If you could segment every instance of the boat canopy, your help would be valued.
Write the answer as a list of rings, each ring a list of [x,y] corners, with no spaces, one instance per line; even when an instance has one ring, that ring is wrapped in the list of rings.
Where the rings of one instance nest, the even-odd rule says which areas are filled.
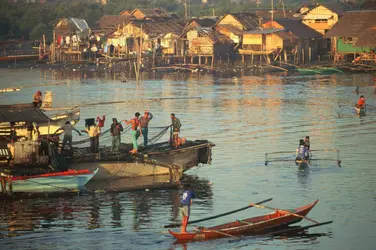
[[[33,122],[37,123],[42,122],[48,122],[49,118],[38,108],[34,107],[8,107],[0,106],[0,122]]]

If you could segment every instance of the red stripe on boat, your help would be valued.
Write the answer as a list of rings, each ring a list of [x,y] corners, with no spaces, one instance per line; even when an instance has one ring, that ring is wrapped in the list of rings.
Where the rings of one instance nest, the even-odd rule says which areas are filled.
[[[42,174],[38,175],[27,176],[13,177],[12,178],[13,181],[18,180],[23,180],[35,178],[46,177],[66,176],[71,175],[76,175],[89,174],[93,174],[94,172],[87,170],[89,169],[86,169],[82,170],[70,170],[62,172],[58,172]]]

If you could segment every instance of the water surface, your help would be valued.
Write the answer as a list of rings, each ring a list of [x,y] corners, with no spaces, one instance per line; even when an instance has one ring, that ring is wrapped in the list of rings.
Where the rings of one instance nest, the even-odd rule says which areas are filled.
[[[98,78],[95,72],[61,71],[30,69],[0,69],[1,88],[56,83],[56,85],[24,88],[19,92],[0,94],[0,104],[6,104],[30,102],[35,90],[53,91],[53,103],[55,107],[86,104],[81,110],[82,121],[76,126],[83,129],[84,119],[112,112],[109,118],[130,119],[136,111],[150,110],[155,117],[150,126],[160,127],[170,124],[169,115],[173,111],[182,123],[182,136],[191,139],[207,139],[215,143],[212,165],[192,169],[186,174],[191,178],[198,197],[193,202],[191,218],[196,219],[224,212],[272,197],[273,201],[267,205],[282,208],[293,208],[320,200],[308,216],[319,221],[335,220],[333,224],[308,230],[312,237],[284,238],[250,238],[231,243],[226,239],[177,245],[164,228],[165,224],[178,221],[179,190],[100,193],[92,195],[49,197],[8,201],[0,201],[0,232],[2,236],[0,243],[6,249],[88,249],[300,249],[374,249],[376,239],[374,231],[376,224],[376,177],[374,147],[376,124],[376,110],[370,109],[366,117],[358,118],[351,107],[357,101],[356,86],[360,86],[360,94],[365,95],[369,105],[376,106],[376,102],[370,74],[342,74],[326,76],[280,76],[274,75],[229,77],[198,74],[184,75],[180,73],[166,74],[137,83],[131,79],[125,83],[121,81],[122,77],[107,75]],[[276,151],[294,151],[299,140],[307,135],[311,135],[311,149],[339,149],[343,168],[330,161],[319,162],[308,172],[298,172],[293,163],[274,163],[264,166],[264,153]],[[253,208],[240,213],[206,222],[204,227],[258,215],[271,211]],[[195,99],[154,101],[149,98],[172,97],[201,97],[200,101]],[[128,102],[120,104],[91,106],[87,104],[123,100]],[[329,152],[318,152],[314,155],[320,158],[336,157]],[[130,141],[130,136],[127,132],[122,137],[122,141]],[[102,140],[102,144],[110,145],[110,140]],[[303,226],[311,223],[304,221]]]

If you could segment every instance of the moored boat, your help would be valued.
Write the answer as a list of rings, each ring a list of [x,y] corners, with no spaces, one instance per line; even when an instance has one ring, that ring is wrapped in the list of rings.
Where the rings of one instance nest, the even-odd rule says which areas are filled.
[[[265,215],[236,221],[212,227],[204,228],[200,228],[196,231],[193,232],[183,233],[176,232],[169,230],[169,233],[179,241],[186,241],[207,240],[238,235],[260,235],[269,230],[286,226],[299,222],[303,219],[302,218],[295,216],[298,215],[303,217],[307,215],[313,207],[317,204],[318,200],[310,204],[291,210],[277,210],[273,213]],[[294,215],[290,213],[296,213]]]
[[[15,177],[2,174],[2,192],[21,193],[36,193],[61,192],[77,192],[83,190],[87,182],[91,180],[98,170],[93,171],[85,170],[75,171],[77,170],[69,170],[62,172],[57,172],[34,175],[24,176],[19,176]]]
[[[94,179],[97,180],[101,180],[119,178],[131,178],[147,176],[166,175],[170,175],[171,181],[178,181],[183,172],[183,168],[178,165],[170,164],[145,157],[141,154],[130,154],[128,153],[132,146],[126,144],[122,144],[119,153],[110,153],[110,147],[103,147],[99,148],[99,152],[94,154],[90,152],[90,148],[75,148],[73,155],[69,155],[69,152],[65,152],[64,156],[67,163],[62,164],[68,164],[69,168],[77,170],[86,169],[93,170],[98,168],[99,170]]]

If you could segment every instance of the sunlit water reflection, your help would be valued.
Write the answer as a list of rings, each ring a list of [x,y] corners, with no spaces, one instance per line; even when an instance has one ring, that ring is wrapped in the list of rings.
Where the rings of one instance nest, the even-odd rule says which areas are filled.
[[[366,96],[368,104],[376,106],[375,97],[370,75],[364,74],[350,75],[344,74],[328,76],[248,76],[226,77],[203,75],[166,74],[137,84],[132,79],[125,83],[120,81],[121,76],[93,77],[94,73],[18,69],[14,70],[0,69],[1,88],[67,81],[67,84],[25,88],[18,92],[0,94],[0,104],[31,102],[32,93],[39,89],[53,91],[53,102],[55,107],[114,101],[128,101],[121,104],[88,106],[81,108],[81,117],[88,118],[111,112],[110,117],[121,119],[131,118],[134,112],[149,109],[155,116],[151,126],[161,127],[169,124],[169,115],[172,111],[181,119],[183,136],[189,139],[207,139],[215,143],[212,165],[193,169],[188,172],[198,194],[192,208],[192,218],[200,218],[241,207],[249,203],[273,197],[270,207],[290,208],[308,204],[319,197],[320,201],[309,216],[319,221],[335,220],[333,224],[308,230],[310,234],[330,232],[327,236],[288,238],[252,238],[230,243],[226,239],[175,246],[163,225],[178,221],[179,190],[98,194],[78,196],[46,197],[1,202],[0,232],[3,238],[0,242],[5,248],[72,249],[230,249],[373,249],[376,242],[374,231],[376,223],[376,179],[374,147],[376,124],[376,110],[370,109],[366,117],[358,118],[350,106],[357,101],[356,86],[360,86],[360,93]],[[312,149],[339,148],[341,153],[342,168],[338,168],[334,162],[319,162],[309,171],[301,172],[291,163],[277,163],[264,166],[264,153],[276,151],[294,151],[299,139],[310,134]],[[270,212],[254,208],[240,213],[204,223],[208,226]],[[194,99],[153,101],[149,98],[176,97],[203,97],[199,100]],[[130,134],[123,134],[123,141],[130,141]],[[83,128],[83,119],[76,127]],[[104,140],[102,144],[109,144],[110,140]]]

